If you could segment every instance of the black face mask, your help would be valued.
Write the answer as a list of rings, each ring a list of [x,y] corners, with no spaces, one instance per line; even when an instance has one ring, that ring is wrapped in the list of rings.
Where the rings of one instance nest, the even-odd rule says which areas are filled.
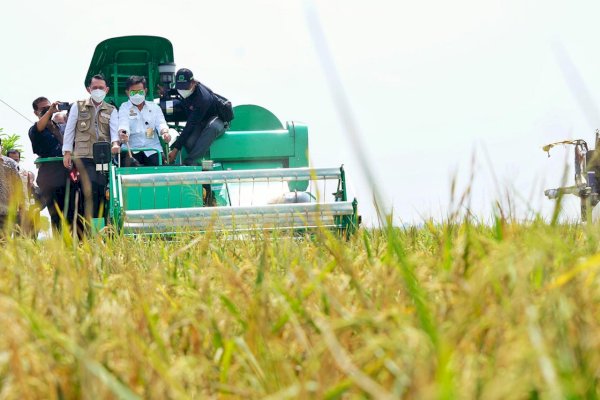
[[[40,109],[39,112],[40,117],[42,117],[45,113],[49,111],[50,107],[47,107]]]

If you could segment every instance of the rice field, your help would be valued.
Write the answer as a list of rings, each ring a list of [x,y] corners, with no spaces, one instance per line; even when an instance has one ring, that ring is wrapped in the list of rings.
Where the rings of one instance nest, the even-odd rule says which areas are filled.
[[[2,244],[0,277],[0,399],[114,399],[196,399],[203,398],[260,399],[449,398],[480,399],[597,398],[600,369],[600,293],[598,271],[600,264],[600,231],[597,226],[548,224],[540,219],[518,224],[498,218],[494,224],[479,224],[468,219],[440,224],[426,222],[420,227],[361,230],[348,242],[322,231],[311,238],[278,238],[258,236],[239,241],[213,235],[179,237],[175,240],[96,237],[75,244],[67,237],[38,241],[22,238],[9,239]]]

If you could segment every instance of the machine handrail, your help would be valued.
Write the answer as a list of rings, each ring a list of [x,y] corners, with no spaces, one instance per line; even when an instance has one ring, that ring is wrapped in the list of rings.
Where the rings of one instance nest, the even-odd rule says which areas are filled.
[[[34,164],[41,164],[54,162],[63,161],[63,157],[38,157],[34,162]],[[158,153],[159,165],[163,165],[162,155],[162,151],[158,150],[154,148],[132,148],[130,149],[132,152],[147,151],[154,151]],[[129,151],[126,149],[121,149],[121,153],[126,153]],[[72,157],[72,159],[77,159],[77,157]]]
[[[302,181],[318,179],[341,179],[341,172],[340,168],[276,168],[274,169],[263,169],[220,171],[200,171],[176,172],[160,174],[140,174],[130,175],[120,174],[120,180],[123,187],[152,187],[176,185],[191,185],[220,183],[243,182],[269,182],[292,181]]]
[[[53,162],[63,161],[63,157],[38,157],[34,162],[34,164],[41,164]]]

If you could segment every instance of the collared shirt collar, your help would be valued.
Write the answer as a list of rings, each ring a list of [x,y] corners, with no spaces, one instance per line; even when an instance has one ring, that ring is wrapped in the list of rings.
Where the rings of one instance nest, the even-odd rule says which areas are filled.
[[[103,100],[100,104],[101,105],[96,105],[90,96],[86,101],[85,104],[86,106],[89,105],[93,106],[97,112],[100,108],[102,108],[105,103]]]

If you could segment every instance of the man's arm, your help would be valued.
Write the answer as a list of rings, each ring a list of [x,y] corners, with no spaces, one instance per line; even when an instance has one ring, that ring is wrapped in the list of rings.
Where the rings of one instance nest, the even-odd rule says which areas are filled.
[[[124,131],[129,132],[129,110],[130,108],[126,106],[128,102],[124,102],[119,109],[118,116],[118,131]]]
[[[171,139],[169,132],[169,128],[167,124],[166,120],[160,106],[156,105],[155,107],[156,111],[155,124],[155,128],[160,134],[163,139],[168,145]]]
[[[206,110],[198,109],[194,109],[190,114],[182,131],[176,140],[171,147],[180,150],[183,145],[195,128],[198,125],[202,122],[206,113]]]
[[[58,102],[53,102],[55,103],[52,103],[48,111],[36,122],[35,127],[36,125],[37,132],[43,132],[47,125],[51,119],[54,113],[58,112],[58,107],[57,109]]]
[[[171,147],[180,150],[183,145],[195,127],[203,121],[206,117],[206,115],[211,105],[210,99],[207,97],[208,91],[200,86],[196,89],[200,91],[193,104],[193,109],[189,115],[184,128],[181,133]]]
[[[118,130],[119,136],[121,143],[128,143],[128,136],[130,132],[129,119],[129,113],[130,107],[128,106],[129,102],[124,102],[126,103],[122,103],[119,109],[118,118],[119,126]]]
[[[112,145],[112,154],[116,154],[120,151],[120,147],[119,126],[119,115],[116,107],[112,112],[110,117],[109,124],[110,134]]]
[[[75,135],[75,131],[78,118],[78,109],[77,102],[74,102],[71,107],[67,121],[64,135],[63,140],[63,144],[62,148],[63,154],[67,152],[71,153],[73,151],[73,147]]]
[[[71,168],[71,154],[73,150],[73,146],[75,137],[75,130],[78,118],[78,109],[77,102],[74,102],[71,107],[68,118],[63,139],[63,144],[62,148],[63,156],[63,163],[66,168]]]

